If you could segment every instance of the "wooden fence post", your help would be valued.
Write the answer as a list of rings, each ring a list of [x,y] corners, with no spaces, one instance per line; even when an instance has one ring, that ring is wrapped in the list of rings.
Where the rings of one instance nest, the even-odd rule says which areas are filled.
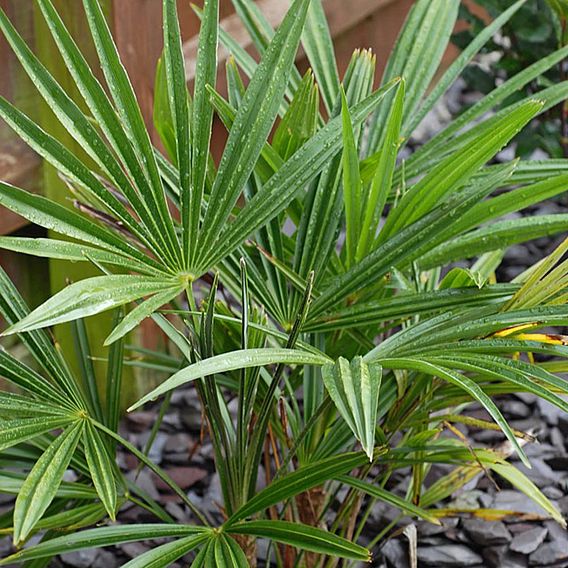
[[[84,108],[84,103],[65,65],[39,9],[36,4],[35,25],[36,50],[42,61],[56,79],[77,104]],[[98,69],[98,62],[81,1],[55,0],[54,4],[72,35],[77,39],[82,51],[95,70]],[[110,312],[85,319],[91,348],[96,359],[94,365],[98,377],[103,378],[106,372],[105,360],[109,351],[102,346],[112,327],[113,316]],[[101,275],[101,271],[87,263],[72,263],[64,261],[52,260],[50,264],[50,282],[52,294],[60,290],[70,282]],[[80,146],[69,134],[53,113],[47,104],[42,100],[40,104],[40,121],[44,129],[53,135],[77,155],[88,162],[89,158]],[[51,199],[68,207],[73,207],[69,190],[59,177],[57,171],[52,166],[45,164],[43,170],[43,194]],[[63,345],[67,353],[74,353],[74,345],[71,324],[63,324],[54,327],[58,342]],[[125,388],[130,389],[126,396],[129,400],[137,395],[132,370],[126,367],[124,371],[126,375],[124,382]],[[110,0],[100,1],[106,13],[110,16]],[[77,362],[73,360],[75,373],[79,368]]]
[[[41,159],[10,129],[4,124],[0,129],[0,180],[37,192],[41,182]],[[2,61],[2,77],[0,81],[0,94],[13,102],[31,117],[37,119],[36,93],[31,81],[24,72],[4,37],[0,35],[0,61]],[[6,251],[0,251],[0,264],[14,282],[31,305],[36,305],[47,298],[48,291],[45,286],[37,286],[38,281],[46,282],[47,274],[47,262],[36,259],[33,265],[37,270],[36,279],[31,270],[33,258]],[[15,0],[0,0],[0,4],[26,40],[33,41],[34,33],[34,18],[32,4]],[[0,234],[11,233],[24,227],[26,223],[23,218],[3,208],[0,212]]]

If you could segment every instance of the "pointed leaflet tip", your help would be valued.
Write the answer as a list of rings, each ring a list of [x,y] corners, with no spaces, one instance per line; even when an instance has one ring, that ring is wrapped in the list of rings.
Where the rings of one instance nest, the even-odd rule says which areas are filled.
[[[25,331],[25,327],[23,327],[20,325],[23,320],[19,321],[21,322],[17,322],[8,327],[7,329],[0,333],[0,337],[3,337],[16,334]]]
[[[348,425],[359,442],[371,462],[373,461],[375,434],[380,387],[382,375],[382,367],[376,363],[367,364],[361,357],[357,357],[350,362],[343,358],[339,358],[337,362],[322,366],[322,375],[325,386],[339,413]]]

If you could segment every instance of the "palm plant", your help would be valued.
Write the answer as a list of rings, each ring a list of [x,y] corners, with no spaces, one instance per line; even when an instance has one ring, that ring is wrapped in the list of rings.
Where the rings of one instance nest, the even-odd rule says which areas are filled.
[[[523,446],[531,437],[510,427],[492,397],[529,391],[566,411],[565,340],[544,328],[566,325],[567,243],[509,284],[496,282],[495,273],[509,245],[566,231],[568,216],[563,214],[507,220],[507,215],[566,191],[567,161],[488,163],[531,119],[567,98],[568,81],[550,86],[533,98],[507,104],[508,97],[566,57],[568,48],[560,49],[503,83],[405,160],[397,160],[411,134],[483,45],[524,3],[519,0],[486,27],[432,85],[458,15],[459,0],[418,0],[412,8],[377,90],[373,55],[357,50],[340,80],[321,0],[295,0],[276,32],[251,0],[232,0],[261,57],[258,63],[218,26],[218,0],[205,0],[195,83],[191,97],[187,88],[175,0],[164,0],[164,52],[156,74],[155,122],[168,157],[152,146],[135,97],[97,0],[82,0],[107,87],[96,78],[50,1],[36,0],[87,108],[84,113],[48,73],[2,12],[0,28],[43,97],[92,161],[87,165],[7,101],[0,98],[0,116],[67,179],[80,206],[80,213],[0,182],[0,204],[66,239],[0,238],[0,247],[40,256],[93,263],[102,275],[72,284],[30,313],[7,278],[1,273],[1,312],[43,369],[37,373],[1,351],[0,373],[27,394],[2,394],[0,445],[3,462],[25,473],[2,474],[1,489],[19,493],[13,514],[2,520],[19,546],[35,531],[47,529],[42,541],[0,562],[44,561],[59,553],[134,540],[177,537],[126,564],[161,568],[195,550],[192,566],[255,566],[258,538],[275,542],[268,555],[279,566],[336,566],[340,558],[363,562],[392,527],[386,527],[367,548],[357,544],[376,500],[386,501],[406,515],[437,523],[446,515],[472,513],[435,506],[479,473],[494,472],[525,493],[563,526],[563,517],[530,480],[507,460],[514,453],[528,465]],[[224,508],[218,520],[202,513],[150,459],[117,434],[123,338],[149,316],[161,327],[178,354],[161,360],[173,375],[133,405],[134,409],[192,381],[202,404],[222,488]],[[176,525],[160,507],[124,478],[112,458],[119,443],[170,484],[195,515],[196,525]],[[115,308],[119,310],[113,331],[105,398],[99,396],[81,318]],[[83,376],[74,377],[43,328],[74,320]],[[155,514],[160,523],[76,529],[114,515],[125,500],[134,500]],[[474,448],[467,439],[445,435],[461,423],[502,431],[508,443],[498,448]],[[211,124],[215,112],[228,129],[228,139],[218,167],[210,155]],[[233,53],[226,66],[228,98],[215,91],[218,41]],[[405,496],[387,490],[392,473],[405,467],[412,471]],[[452,472],[432,485],[424,483],[433,463],[453,464]],[[293,63],[301,41],[312,68],[302,77]],[[473,402],[486,409],[486,421],[463,414]],[[80,475],[77,484],[61,482],[68,467]],[[256,491],[260,464],[267,474],[267,488]],[[454,261],[477,258],[471,269],[455,268]],[[227,404],[233,396],[238,402],[234,417]],[[77,518],[77,503],[90,512]],[[123,318],[121,308],[135,303]]]
[[[76,320],[73,327],[78,357],[82,363],[80,377],[73,376],[70,365],[47,332],[40,330],[21,334],[21,339],[31,356],[35,366],[30,366],[17,359],[6,350],[0,350],[1,376],[16,389],[0,392],[0,413],[2,417],[2,471],[0,485],[2,493],[17,495],[14,510],[2,516],[1,531],[12,533],[15,544],[25,542],[31,535],[40,531],[72,527],[76,529],[96,523],[108,517],[114,520],[118,509],[129,499],[161,519],[171,522],[171,517],[140,488],[123,476],[113,458],[117,442],[126,447],[185,499],[185,495],[169,477],[126,440],[117,434],[119,418],[124,346],[122,341],[115,342],[110,352],[104,402],[99,394],[87,336],[83,320]],[[29,309],[2,269],[0,269],[0,314],[9,323],[15,323],[30,313]],[[63,482],[63,475],[69,467],[77,473],[77,481]]]

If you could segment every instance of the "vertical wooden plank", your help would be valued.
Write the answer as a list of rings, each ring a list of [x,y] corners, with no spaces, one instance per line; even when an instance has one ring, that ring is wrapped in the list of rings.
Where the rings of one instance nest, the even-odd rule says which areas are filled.
[[[84,107],[82,99],[70,75],[66,70],[65,65],[39,9],[36,5],[35,20],[35,36],[36,50],[42,61],[68,94],[79,104]],[[68,28],[94,69],[98,69],[98,64],[81,1],[55,0],[54,4]],[[100,271],[87,263],[75,263],[53,260],[50,264],[50,282],[52,294],[60,290],[70,282],[78,281],[91,276],[101,276]],[[47,104],[42,101],[39,105],[41,126],[53,135],[77,155],[89,163],[89,158],[79,145],[69,134],[53,113]],[[111,331],[113,315],[106,313],[86,319],[89,338],[93,354],[100,359],[105,359],[109,351],[103,347],[104,340]],[[43,176],[44,194],[51,199],[70,208],[73,206],[68,189],[60,179],[55,169],[46,163]],[[55,327],[56,337],[67,353],[74,353],[74,347],[71,324],[63,324]],[[106,363],[100,360],[95,362],[97,377],[105,377]],[[104,7],[108,10],[108,2],[103,2]],[[78,366],[74,365],[74,371],[78,373]]]
[[[33,192],[39,191],[41,179],[41,160],[4,122],[0,120],[0,179]],[[46,286],[38,286],[37,282],[46,282],[48,278],[48,264],[47,260],[32,257],[7,251],[0,251],[0,264],[14,282],[24,297],[30,304],[35,306],[45,299],[48,292]],[[0,94],[11,101],[33,118],[38,118],[35,91],[32,83],[22,69],[4,37],[0,33],[0,61],[2,61],[2,74],[0,78]],[[33,41],[34,25],[32,1],[0,0],[0,5],[5,11],[27,41]],[[8,210],[0,207],[0,234],[8,234],[27,226],[27,221]]]
[[[24,188],[33,191],[37,191],[39,160],[29,148],[8,126],[4,121],[0,120],[0,178],[11,183],[20,185]],[[4,37],[0,33],[0,61],[2,61],[2,75],[0,79],[0,95],[8,99],[30,116],[37,119],[37,110],[35,90],[31,81],[24,72]],[[34,33],[34,20],[31,0],[0,0],[0,5],[18,28],[23,37],[28,41],[33,41]],[[4,210],[0,210],[0,234],[4,234],[17,228],[25,223],[22,219]]]
[[[112,13],[111,20],[113,25],[114,35],[123,62],[129,75],[145,120],[153,141],[157,142],[157,136],[153,128],[152,119],[154,80],[156,65],[162,51],[163,42],[162,35],[162,0],[114,0],[112,4]]]
[[[129,75],[148,130],[153,143],[161,147],[158,135],[153,126],[154,83],[156,66],[163,49],[162,20],[162,0],[113,0],[110,18],[116,43],[123,63]],[[146,319],[134,333],[137,342],[151,349],[161,349],[166,344],[163,334],[151,319]],[[146,389],[153,383],[156,374],[152,372],[139,372]]]
[[[3,74],[0,83],[0,94],[16,103],[21,108],[32,116],[37,116],[37,111],[34,103],[35,95],[32,82],[22,70],[17,59],[13,54],[6,40],[1,35],[0,40],[0,53]],[[26,41],[33,41],[34,33],[34,15],[33,4],[31,0],[0,0],[0,4]],[[2,137],[6,136],[10,138],[15,137],[3,122],[0,130]]]
[[[159,140],[152,123],[152,116],[155,69],[163,48],[162,23],[162,0],[112,0],[112,19],[115,38],[124,64],[132,81],[142,112],[154,143],[158,144]],[[200,24],[199,19],[192,10],[190,1],[178,0],[178,10],[183,39],[187,40],[198,35]],[[220,0],[220,19],[234,13],[231,0]],[[203,0],[199,0],[194,3],[202,8]]]

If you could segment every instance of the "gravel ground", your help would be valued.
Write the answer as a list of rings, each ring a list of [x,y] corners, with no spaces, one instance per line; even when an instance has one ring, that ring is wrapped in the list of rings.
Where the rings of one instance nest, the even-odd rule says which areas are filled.
[[[441,528],[422,522],[417,523],[417,557],[419,567],[430,568],[467,566],[482,568],[568,567],[568,532],[546,517],[545,511],[500,479],[498,488],[483,474],[466,485],[447,505],[466,508],[489,508],[515,511],[520,514],[503,521],[485,521],[475,518],[446,519]],[[524,394],[501,398],[498,404],[513,428],[534,434],[538,441],[528,446],[526,452],[532,462],[532,470],[512,460],[543,492],[559,509],[564,516],[568,516],[568,417],[555,407],[531,394]],[[509,281],[553,251],[565,237],[543,238],[510,247],[497,275],[498,281]],[[447,123],[451,116],[466,104],[475,103],[480,94],[463,92],[463,82],[458,81],[448,93],[443,104],[434,109],[411,141],[411,145],[420,145]],[[401,536],[386,541],[374,565],[381,568],[411,567],[408,538]],[[460,426],[460,430],[467,437],[474,440],[477,447],[496,447],[504,441],[500,432],[481,431]],[[566,207],[562,200],[544,202],[519,213],[511,214],[509,218],[565,212]],[[396,512],[379,503],[373,516],[378,532],[396,516]],[[507,162],[514,158],[514,149],[509,147],[498,155],[498,161]],[[407,479],[401,471],[398,488],[402,492],[406,487]],[[532,159],[546,159],[547,155],[537,150]],[[433,479],[444,473],[442,467],[432,470]],[[482,410],[474,410],[472,416],[487,418]]]
[[[464,566],[497,568],[552,567],[568,567],[568,533],[555,522],[547,519],[545,513],[534,503],[499,479],[499,491],[485,475],[481,475],[465,486],[447,505],[465,508],[489,508],[514,511],[519,514],[502,521],[485,521],[474,518],[447,519],[441,528],[423,522],[418,523],[418,561],[420,567],[451,567]],[[500,406],[514,428],[535,434],[539,442],[525,447],[532,464],[532,471],[512,460],[543,492],[559,509],[564,516],[568,516],[568,457],[566,439],[568,432],[568,417],[546,402],[536,399],[534,395],[524,394],[512,397],[501,397]],[[397,568],[410,566],[408,555],[408,541],[404,537],[388,540],[381,550],[382,558],[375,566]],[[460,427],[461,431],[475,441],[476,446],[496,447],[504,441],[499,432],[483,431]],[[394,518],[395,512],[384,506],[378,506],[373,519],[378,530]],[[398,488],[405,487],[406,479],[401,474]],[[483,411],[473,412],[472,416],[483,417]],[[432,473],[434,478],[442,472],[442,467]]]

